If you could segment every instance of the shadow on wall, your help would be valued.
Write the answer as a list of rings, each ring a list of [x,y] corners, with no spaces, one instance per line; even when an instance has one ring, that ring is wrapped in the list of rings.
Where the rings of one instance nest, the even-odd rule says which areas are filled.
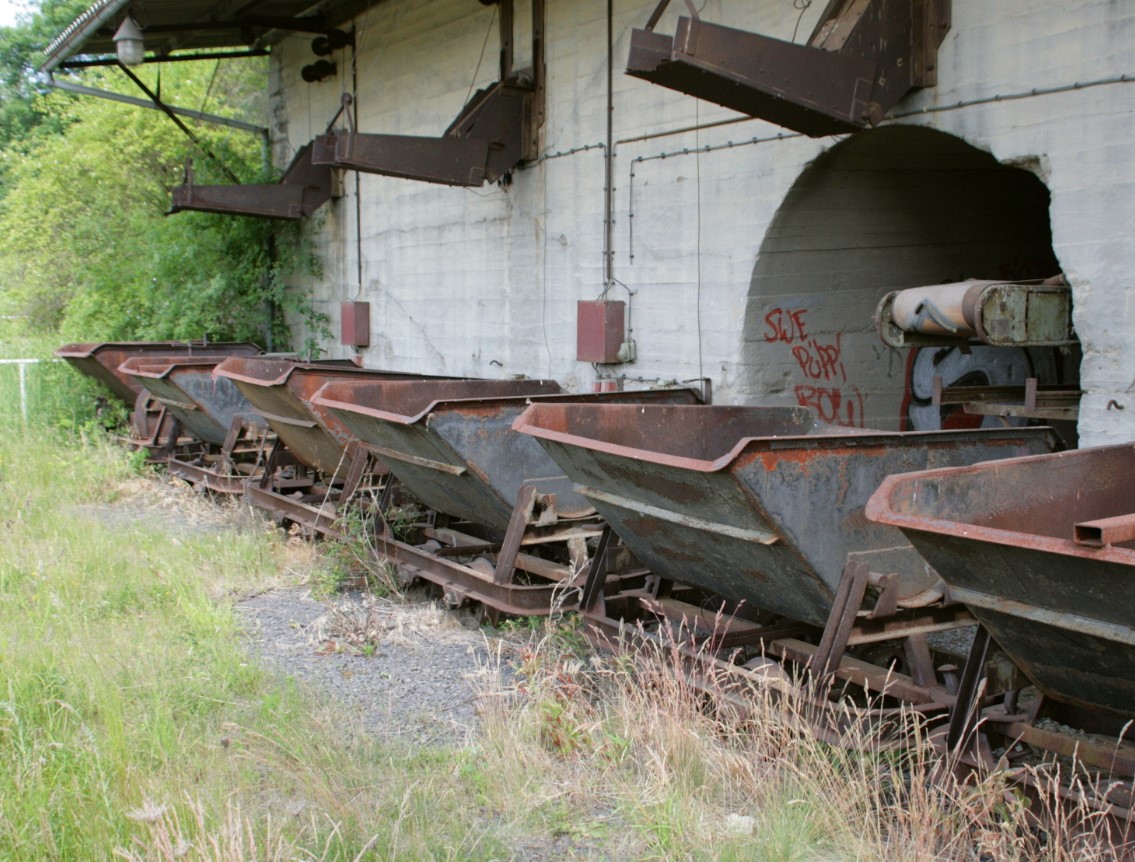
[[[879,299],[889,290],[975,278],[1016,280],[1048,277],[1061,271],[1052,247],[1049,213],[1050,195],[1044,183],[1029,171],[1000,164],[990,155],[951,135],[924,128],[897,126],[857,134],[838,144],[804,169],[774,216],[759,251],[749,291],[743,333],[742,390],[749,403],[814,406],[824,419],[846,425],[894,430],[976,426],[982,418],[943,413],[929,404],[933,377],[941,374],[945,385],[998,385],[1020,383],[1032,375],[1044,382],[1065,382],[1060,355],[1052,349],[975,348],[969,355],[954,349],[925,348],[903,352],[884,346],[875,332],[872,316]]]

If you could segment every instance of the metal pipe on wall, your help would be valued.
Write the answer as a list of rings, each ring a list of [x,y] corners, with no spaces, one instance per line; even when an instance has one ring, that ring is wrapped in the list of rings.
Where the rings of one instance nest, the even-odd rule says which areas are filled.
[[[610,289],[614,281],[613,256],[613,192],[614,159],[613,136],[613,68],[614,62],[613,39],[613,0],[607,0],[607,116],[605,150],[604,209],[604,294]]]

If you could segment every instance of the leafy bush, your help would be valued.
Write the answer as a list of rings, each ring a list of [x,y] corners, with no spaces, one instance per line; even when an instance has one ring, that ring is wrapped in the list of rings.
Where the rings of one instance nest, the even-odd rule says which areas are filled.
[[[187,338],[250,340],[282,349],[288,342],[285,316],[303,317],[318,334],[327,326],[286,283],[291,274],[317,275],[320,265],[301,224],[192,212],[166,218],[170,188],[181,183],[186,156],[192,154],[199,183],[228,183],[230,170],[247,183],[272,180],[263,163],[264,143],[256,134],[199,123],[193,132],[204,144],[200,150],[161,112],[55,91],[27,95],[29,110],[55,118],[53,131],[38,123],[5,155],[0,185],[0,307],[20,317],[35,331],[57,333],[63,341]],[[167,101],[266,123],[266,62],[246,59],[193,62],[142,73]],[[118,73],[85,71],[82,83],[104,89],[132,91],[133,85]]]

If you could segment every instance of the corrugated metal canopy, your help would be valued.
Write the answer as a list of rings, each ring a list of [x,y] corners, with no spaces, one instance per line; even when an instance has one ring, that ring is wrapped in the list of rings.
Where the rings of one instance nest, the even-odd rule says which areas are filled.
[[[262,49],[292,32],[321,33],[342,25],[365,8],[377,5],[380,0],[323,0],[191,0],[99,0],[64,30],[47,48],[43,70],[49,72],[57,68],[84,64],[91,59],[115,54],[114,33],[129,12],[143,30],[148,61],[172,57],[176,51],[182,53],[227,48]]]

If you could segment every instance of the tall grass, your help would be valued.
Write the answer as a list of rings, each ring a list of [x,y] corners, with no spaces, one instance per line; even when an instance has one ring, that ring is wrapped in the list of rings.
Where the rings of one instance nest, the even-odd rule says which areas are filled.
[[[287,545],[273,530],[233,509],[218,520],[212,505],[137,472],[126,452],[95,435],[8,424],[0,435],[0,509],[5,537],[0,563],[0,859],[107,859],[114,853],[138,859],[186,858],[217,859],[493,858],[501,852],[489,829],[466,831],[463,823],[477,784],[453,779],[468,762],[460,751],[431,754],[381,744],[362,735],[351,716],[260,670],[247,652],[233,607],[234,596],[280,583],[289,562]]]
[[[523,649],[518,660],[524,682],[515,700],[494,700],[486,717],[485,768],[510,776],[530,828],[562,830],[582,841],[596,835],[622,859],[761,860],[765,862],[875,862],[1033,862],[1093,862],[1116,859],[1103,818],[1085,805],[1062,805],[1055,791],[1056,777],[1040,767],[1034,770],[1044,802],[1030,809],[1024,793],[1000,774],[981,776],[952,771],[932,747],[924,722],[913,713],[883,729],[868,721],[854,722],[843,746],[828,744],[810,729],[818,717],[812,701],[785,676],[770,673],[762,683],[739,687],[735,675],[705,672],[694,675],[678,670],[677,641],[629,635],[634,651],[603,656],[579,648],[578,638],[550,625]]]

